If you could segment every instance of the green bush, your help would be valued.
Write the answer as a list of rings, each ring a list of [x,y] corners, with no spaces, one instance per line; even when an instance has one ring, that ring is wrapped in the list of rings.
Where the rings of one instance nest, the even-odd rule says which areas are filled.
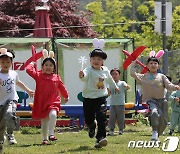
[[[36,127],[22,127],[20,128],[21,134],[40,134],[40,129]]]

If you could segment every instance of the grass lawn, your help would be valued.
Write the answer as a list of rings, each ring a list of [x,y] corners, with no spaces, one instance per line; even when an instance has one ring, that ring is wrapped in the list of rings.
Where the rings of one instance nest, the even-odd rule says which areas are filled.
[[[96,149],[94,148],[95,138],[92,139],[88,137],[87,132],[86,130],[74,131],[66,131],[65,132],[63,128],[57,128],[56,137],[57,135],[58,141],[51,142],[51,145],[41,145],[42,139],[40,132],[40,129],[27,127],[25,128],[21,128],[21,131],[15,132],[15,136],[17,140],[18,144],[16,145],[8,146],[6,141],[5,146],[5,154],[48,154],[69,153],[94,154],[98,153],[109,154],[127,154],[125,153],[132,154],[152,154],[166,153],[162,151],[162,144],[167,135],[161,136],[160,137],[160,142],[161,140],[160,147],[158,148],[128,148],[128,145],[129,141],[133,140],[137,141],[141,140],[142,141],[149,141],[151,137],[151,129],[150,127],[139,123],[135,125],[126,125],[125,131],[123,135],[109,136],[107,136],[108,142],[108,146],[101,149]],[[177,150],[173,153],[175,154],[180,153],[180,145],[179,145]],[[178,132],[173,134],[175,136],[179,136]],[[168,130],[167,128],[166,133]]]

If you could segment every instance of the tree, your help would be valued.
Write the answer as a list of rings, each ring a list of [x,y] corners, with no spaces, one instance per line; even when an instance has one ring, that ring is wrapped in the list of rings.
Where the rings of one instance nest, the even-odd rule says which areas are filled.
[[[35,22],[35,6],[39,5],[38,6],[43,4],[44,3],[38,1],[32,0],[1,0],[0,3],[0,36],[3,37],[23,37],[33,33],[34,24]],[[50,12],[49,10],[50,18],[53,30],[53,36],[58,37],[95,37],[97,34],[92,29],[89,22],[88,21],[85,16],[84,12],[78,12],[77,8],[78,4],[76,1],[64,0],[51,0],[52,3],[61,17],[61,21],[58,17],[57,14],[52,7],[51,5],[50,8]],[[72,26],[77,26],[75,27],[71,27]]]
[[[126,37],[125,32],[126,31],[128,31],[128,29],[130,26],[130,24],[128,24],[129,20],[124,16],[122,16],[123,11],[125,7],[129,7],[131,6],[130,2],[125,1],[113,0],[107,0],[105,1],[94,1],[88,4],[86,8],[86,9],[92,13],[92,24],[96,25],[98,25],[94,27],[94,30],[98,33],[103,37],[110,38],[119,38]],[[121,25],[115,23],[125,23]]]

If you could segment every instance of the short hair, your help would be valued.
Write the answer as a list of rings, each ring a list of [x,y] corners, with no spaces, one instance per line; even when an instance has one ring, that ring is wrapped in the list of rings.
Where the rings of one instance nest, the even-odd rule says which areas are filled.
[[[154,57],[149,57],[147,61],[147,64],[151,61],[157,62],[159,64],[160,63],[159,59],[153,56]]]
[[[47,58],[45,58],[42,62],[42,67],[45,63],[45,62],[49,61],[53,64],[54,68],[54,74],[56,71],[56,63],[54,59],[49,57]]]
[[[93,57],[100,57],[104,60],[108,59],[107,58],[107,54],[103,51],[100,49],[94,49],[93,51],[89,53],[90,58]]]
[[[111,75],[113,73],[111,72],[117,71],[119,74],[120,76],[121,72],[119,68],[113,68],[110,72]]]

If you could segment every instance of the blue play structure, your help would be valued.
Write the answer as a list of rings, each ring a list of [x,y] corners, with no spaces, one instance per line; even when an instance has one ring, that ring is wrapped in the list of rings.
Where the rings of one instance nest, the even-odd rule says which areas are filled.
[[[65,115],[73,119],[79,119],[79,127],[82,128],[83,128],[85,123],[84,121],[83,106],[81,105],[62,105],[62,108],[61,109],[65,111]],[[17,111],[31,111],[32,109],[28,104],[27,106],[26,101],[29,96],[28,95],[26,92],[21,92],[19,91],[17,92],[19,96],[19,100],[18,102],[22,104],[17,107]],[[147,107],[141,105],[143,104],[140,104],[140,96],[141,98],[140,93],[138,89],[136,92],[136,102],[134,107],[133,108],[129,108],[125,110],[140,110],[147,109]],[[107,110],[109,110],[110,106],[108,104],[107,106]]]

